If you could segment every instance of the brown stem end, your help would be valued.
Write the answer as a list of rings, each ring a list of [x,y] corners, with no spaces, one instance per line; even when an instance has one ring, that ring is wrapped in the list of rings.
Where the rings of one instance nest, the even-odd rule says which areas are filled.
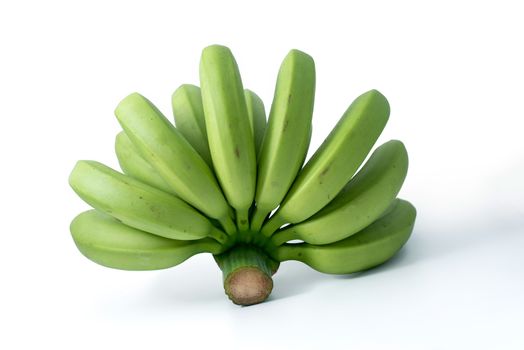
[[[240,267],[231,273],[224,282],[224,288],[226,293],[232,302],[238,305],[243,305],[245,306],[260,303],[266,300],[272,291],[273,283],[271,277],[257,267]]]

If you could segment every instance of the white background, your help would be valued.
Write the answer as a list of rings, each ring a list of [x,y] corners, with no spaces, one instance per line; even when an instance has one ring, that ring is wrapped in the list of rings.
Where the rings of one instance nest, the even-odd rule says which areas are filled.
[[[223,0],[202,2],[70,1],[2,1],[0,5],[0,108],[1,180],[0,307],[2,349],[68,348],[75,349],[163,349],[172,348],[339,349],[523,349],[524,299],[524,144],[522,137],[524,122],[524,14],[517,1],[447,1],[233,2]],[[118,101],[131,92],[140,91],[170,116],[170,95],[181,83],[198,83],[198,63],[202,48],[215,42],[229,46],[237,58],[245,85],[260,94],[269,109],[279,64],[290,48],[298,48],[314,56],[317,69],[317,91],[311,152],[321,143],[352,99],[374,87],[387,96],[392,108],[391,119],[379,142],[394,138],[404,140],[410,155],[410,171],[400,196],[414,202],[419,213],[412,239],[392,262],[358,276],[338,277],[320,274],[299,263],[284,263],[274,279],[275,287],[269,302],[243,309],[230,303],[223,294],[220,272],[210,256],[198,256],[173,269],[149,272],[127,272],[103,268],[84,258],[76,249],[68,231],[69,220],[87,207],[67,185],[67,178],[77,159],[96,159],[116,168],[113,141],[119,127],[112,113]]]

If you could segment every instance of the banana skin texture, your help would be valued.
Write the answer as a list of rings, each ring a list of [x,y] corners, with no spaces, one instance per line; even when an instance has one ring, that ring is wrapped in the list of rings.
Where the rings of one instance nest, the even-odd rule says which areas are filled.
[[[369,226],[356,234],[338,242],[326,245],[313,245],[305,243],[283,245],[275,252],[275,257],[278,261],[295,260],[300,261],[321,272],[331,274],[348,274],[365,270],[383,263],[388,260],[406,243],[412,232],[416,216],[416,210],[410,203],[404,200],[398,199],[390,210],[382,217]]]
[[[265,132],[267,122],[266,121],[266,115],[264,105],[262,99],[254,92],[248,89],[244,90],[245,95],[246,103],[250,125],[251,130],[254,136],[255,148],[255,152],[257,156],[257,161],[260,150]]]
[[[115,150],[121,170],[127,175],[151,186],[169,193],[176,195],[175,191],[161,178],[153,167],[144,159],[140,155],[138,151],[123,131],[117,134],[115,141]]]
[[[200,63],[200,83],[206,123],[206,128],[215,172],[228,202],[236,210],[237,224],[240,230],[245,230],[249,229],[248,213],[254,199],[256,182],[256,161],[254,135],[251,130],[244,90],[237,64],[230,50],[224,46],[212,45],[203,50]]]
[[[390,109],[386,99],[379,91],[371,90],[358,97],[349,107],[333,130],[298,175],[275,215],[270,220],[262,229],[263,235],[270,236],[285,223],[299,223],[312,216],[332,200],[352,177],[364,160],[384,128],[388,120]]]
[[[180,132],[206,162],[211,169],[213,167],[207,136],[204,113],[200,88],[194,85],[188,84],[184,84],[175,91],[172,96],[172,106],[176,127]]]
[[[208,216],[221,222],[229,233],[234,231],[232,221],[230,224],[229,206],[223,195],[212,171],[199,154],[171,123],[167,119],[149,100],[137,93],[133,93],[122,100],[115,110],[115,114],[123,129],[142,157],[152,166],[168,185],[172,187],[179,197]]]
[[[384,212],[395,199],[401,188],[407,174],[408,164],[408,157],[407,152],[402,142],[395,140],[391,140],[376,149],[363,167],[349,182],[337,196],[334,200],[312,217],[301,223],[287,227],[273,236],[272,240],[274,244],[279,245],[286,241],[298,239],[313,244],[327,244],[341,240],[359,231],[373,222]]]
[[[213,237],[222,242],[226,239],[225,234],[213,226],[209,220],[179,198],[124,175],[100,163],[93,161],[78,161],[69,178],[70,185],[80,197],[94,208],[99,210],[116,218],[125,224],[138,229],[168,238],[186,240],[192,240],[207,237]]]
[[[304,162],[310,142],[311,132],[311,124],[314,106],[315,86],[315,67],[313,59],[309,55],[297,50],[292,50],[285,58],[280,68],[268,122],[267,131],[263,140],[258,166],[256,197],[256,206],[251,227],[252,230],[258,231],[267,215],[280,204]]]
[[[213,239],[206,238],[193,241],[184,241],[163,238],[128,226],[109,216],[95,210],[89,210],[78,215],[72,222],[70,228],[74,241],[80,251],[89,259],[103,266],[125,270],[152,270],[163,269],[175,266],[183,262],[192,256],[201,253],[209,253],[216,254],[221,252],[221,245]]]

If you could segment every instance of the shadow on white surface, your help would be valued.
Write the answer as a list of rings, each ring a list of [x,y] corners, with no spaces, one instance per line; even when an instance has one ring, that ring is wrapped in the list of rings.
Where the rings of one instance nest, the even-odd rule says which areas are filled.
[[[412,264],[416,263],[416,259],[414,259],[414,255],[410,248],[411,247],[403,247],[398,253],[389,260],[378,266],[359,272],[347,275],[335,275],[336,278],[343,279],[355,279],[388,272],[392,270],[402,268]]]
[[[479,220],[474,223],[470,222],[460,223],[436,223],[430,227],[427,222],[415,229],[413,235],[403,248],[393,258],[378,266],[362,272],[346,275],[337,275],[336,278],[345,279],[354,279],[383,273],[412,266],[420,266],[428,262],[447,258],[451,256],[475,254],[476,251],[482,251],[482,247],[493,245],[504,240],[511,240],[524,233],[524,216],[505,216],[501,213],[496,220],[491,215],[484,219],[479,214]]]
[[[293,261],[286,261],[281,264],[277,273],[273,276],[274,284],[274,289],[268,301],[275,301],[286,298],[309,292],[324,281],[330,277],[330,276],[322,274],[299,262]]]
[[[288,261],[281,264],[277,273],[273,276],[274,284],[273,292],[266,303],[271,303],[292,297],[309,294],[319,287],[337,280],[359,279],[366,277],[376,277],[393,273],[398,274],[401,270],[415,268],[423,271],[426,267],[436,263],[446,265],[446,260],[460,258],[470,258],[482,253],[485,249],[507,239],[511,240],[523,234],[524,218],[512,217],[496,220],[489,218],[475,222],[420,222],[409,241],[393,258],[381,265],[362,272],[346,275],[330,275],[321,273],[300,262]],[[111,308],[120,307],[122,311],[132,304],[140,304],[146,308],[168,310],[197,307],[204,305],[219,307],[235,307],[227,299],[223,290],[221,272],[209,255],[199,255],[180,265],[170,269],[154,272],[155,276],[147,277],[144,281],[144,287],[119,300],[108,300],[107,305],[112,304]]]
[[[149,287],[144,298],[152,300],[155,300],[155,304],[164,305],[185,304],[183,305],[219,302],[223,301],[224,295],[222,285],[222,276],[220,271],[209,254],[204,254],[192,258],[180,265],[166,270],[158,274]]]
[[[335,279],[353,279],[381,273],[404,267],[418,262],[412,248],[408,247],[404,247],[401,251],[388,261],[381,265],[362,272],[345,275],[332,275],[319,272],[302,263],[294,261],[288,261],[283,263],[274,278],[275,287],[269,301],[274,301],[307,293],[315,289],[316,287]]]

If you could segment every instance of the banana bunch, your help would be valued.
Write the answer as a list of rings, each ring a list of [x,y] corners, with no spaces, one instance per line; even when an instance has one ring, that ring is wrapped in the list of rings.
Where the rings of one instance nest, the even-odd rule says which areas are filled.
[[[72,222],[70,228],[75,244],[84,256],[101,265],[124,270],[152,270],[172,267],[199,253],[211,253],[223,272],[225,292],[235,304],[248,305],[265,301],[273,287],[272,276],[283,261],[298,260],[323,273],[348,274],[374,267],[390,259],[408,240],[415,222],[416,210],[410,203],[397,197],[407,173],[408,155],[402,142],[393,139],[376,148],[366,162],[362,165],[388,121],[390,109],[386,98],[375,89],[362,94],[347,109],[334,129],[308,162],[304,164],[311,138],[315,88],[315,64],[310,55],[292,49],[281,64],[267,123],[263,102],[255,93],[243,87],[237,64],[230,50],[224,46],[214,45],[203,49],[200,64],[200,86],[182,85],[171,95],[175,126],[149,100],[136,92],[128,96],[116,106],[115,115],[123,130],[116,136],[115,149],[121,172],[94,161],[84,160],[78,161],[69,178],[70,187],[94,209],[79,214]]]

